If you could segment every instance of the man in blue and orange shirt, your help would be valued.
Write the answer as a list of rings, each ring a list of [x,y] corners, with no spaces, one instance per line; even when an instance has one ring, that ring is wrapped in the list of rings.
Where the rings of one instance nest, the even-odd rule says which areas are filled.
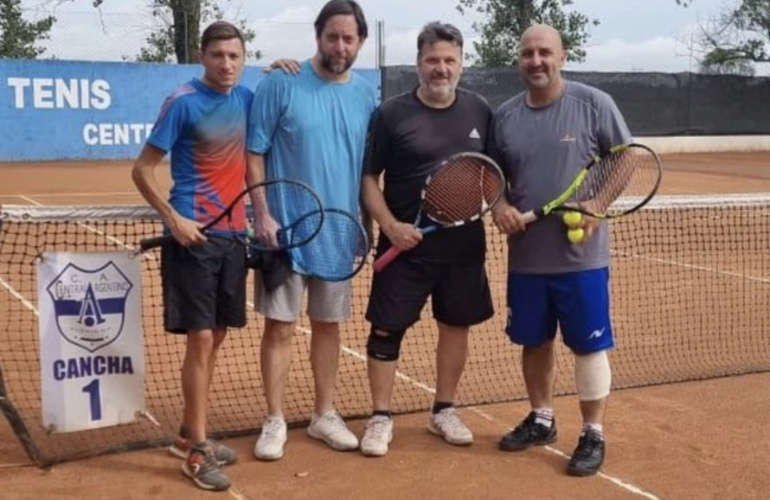
[[[184,401],[184,415],[180,433],[170,451],[185,460],[182,469],[200,488],[211,490],[225,490],[231,483],[220,467],[236,460],[235,452],[223,445],[207,439],[206,424],[208,389],[214,369],[216,355],[229,327],[242,327],[246,324],[245,303],[245,247],[231,239],[216,238],[216,228],[204,235],[200,230],[234,200],[246,185],[247,173],[245,142],[247,119],[254,93],[238,84],[243,69],[245,48],[242,34],[231,23],[215,22],[202,33],[200,59],[204,69],[204,77],[189,81],[174,91],[164,102],[154,128],[132,170],[132,179],[145,200],[159,212],[166,228],[174,237],[175,242],[163,246],[161,256],[165,329],[172,333],[187,334],[186,352],[181,376]],[[169,152],[173,184],[167,201],[155,177],[155,168]],[[241,206],[234,211],[233,224],[245,228],[245,207]]]

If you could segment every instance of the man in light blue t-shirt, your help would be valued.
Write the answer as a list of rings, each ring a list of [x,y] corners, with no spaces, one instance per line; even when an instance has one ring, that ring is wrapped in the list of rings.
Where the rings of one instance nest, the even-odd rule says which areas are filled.
[[[583,421],[583,429],[577,446],[567,466],[567,473],[577,476],[594,475],[602,465],[605,452],[603,417],[612,381],[607,352],[614,344],[609,312],[609,253],[608,228],[596,219],[584,218],[585,232],[589,238],[581,244],[571,244],[566,237],[567,229],[560,217],[552,215],[525,228],[520,213],[542,206],[562,192],[593,155],[606,152],[613,146],[632,141],[627,126],[611,97],[598,89],[562,79],[561,72],[565,57],[560,34],[550,26],[534,25],[522,35],[519,52],[519,69],[527,89],[501,105],[494,115],[490,133],[489,153],[500,161],[509,182],[509,196],[492,210],[495,222],[509,237],[507,304],[508,316],[507,333],[513,342],[522,346],[522,367],[532,411],[516,428],[501,439],[499,446],[503,451],[518,451],[553,442],[557,436],[553,408],[553,387],[555,378],[554,341],[558,326],[565,343],[575,355],[575,380]]]
[[[300,65],[297,76],[274,70],[257,86],[249,119],[247,146],[249,163],[267,179],[288,178],[305,182],[320,195],[325,208],[337,208],[358,215],[363,158],[368,124],[376,105],[374,89],[350,69],[367,36],[367,24],[360,6],[352,0],[331,0],[322,9],[315,22],[317,54]],[[311,361],[315,382],[315,403],[308,434],[339,450],[358,449],[358,440],[334,409],[335,386],[340,348],[339,323],[350,316],[351,281],[333,283],[303,276],[303,270],[295,263],[304,261],[301,247],[292,251],[292,272],[279,284],[267,291],[261,278],[255,281],[256,310],[265,316],[265,328],[261,348],[261,370],[269,414],[254,449],[255,456],[262,460],[276,460],[282,457],[287,434],[283,411],[283,396],[289,368],[292,338],[299,318],[304,290],[308,290],[308,314],[312,328]],[[260,214],[255,223],[256,238],[267,239],[275,231],[276,222],[266,214]]]

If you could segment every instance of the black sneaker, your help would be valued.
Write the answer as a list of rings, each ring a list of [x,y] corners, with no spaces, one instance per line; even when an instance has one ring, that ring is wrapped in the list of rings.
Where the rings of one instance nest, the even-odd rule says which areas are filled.
[[[588,476],[596,474],[600,468],[603,462],[605,453],[605,442],[601,437],[591,430],[587,430],[580,438],[577,446],[569,462],[567,469],[568,474],[574,476]]]
[[[512,431],[504,435],[499,442],[499,448],[504,451],[521,451],[533,446],[542,446],[556,441],[557,435],[555,419],[550,428],[535,421],[536,417],[535,412],[530,412],[526,418]]]

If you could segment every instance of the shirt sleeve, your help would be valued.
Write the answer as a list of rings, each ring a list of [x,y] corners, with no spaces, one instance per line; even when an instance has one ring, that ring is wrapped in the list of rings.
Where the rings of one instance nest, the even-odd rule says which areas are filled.
[[[254,92],[248,120],[248,127],[246,145],[248,151],[259,154],[264,154],[271,148],[275,132],[286,107],[287,79],[296,77],[283,75],[278,69],[259,82]]]
[[[485,149],[487,155],[499,165],[507,181],[510,181],[510,171],[506,167],[497,141],[499,122],[498,115],[497,113],[493,113],[490,118]]]
[[[169,152],[183,132],[190,115],[186,100],[175,96],[169,96],[165,101],[161,108],[159,115],[147,140],[148,143],[165,152]]]
[[[388,155],[391,140],[389,131],[385,120],[380,108],[374,111],[369,127],[367,137],[364,161],[364,173],[376,174],[378,175],[384,171],[388,162]]]
[[[612,97],[602,92],[598,97],[597,103],[598,121],[598,127],[597,134],[600,151],[604,153],[614,146],[632,142],[632,136],[620,111]]]

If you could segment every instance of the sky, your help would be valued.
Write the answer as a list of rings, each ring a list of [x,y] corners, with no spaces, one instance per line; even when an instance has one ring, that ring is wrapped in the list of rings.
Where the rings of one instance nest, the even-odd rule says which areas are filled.
[[[591,26],[584,63],[569,63],[565,69],[579,71],[647,71],[676,72],[697,70],[696,54],[691,48],[692,34],[736,0],[694,0],[689,8],[677,6],[674,0],[575,0],[570,8],[600,22],[599,26]],[[92,8],[92,0],[22,0],[25,19],[32,20],[51,13],[59,18],[48,41],[43,44],[48,50],[45,54],[62,59],[111,60],[130,59],[138,53],[146,35],[155,21],[147,8],[148,0],[105,0],[100,10]],[[461,15],[457,10],[458,0],[359,0],[369,23],[370,35],[355,66],[365,68],[375,67],[377,56],[375,36],[377,21],[384,27],[385,65],[414,65],[417,33],[423,24],[436,20],[453,23],[465,33],[467,50],[472,51],[472,41],[478,38],[471,25],[479,19],[476,14]],[[302,60],[314,54],[315,44],[312,22],[326,0],[283,0],[275,2],[252,0],[222,0],[228,20],[244,18],[257,33],[253,47],[262,51],[263,59],[250,63],[260,65],[284,56]],[[770,68],[757,66],[757,75],[770,75]]]

